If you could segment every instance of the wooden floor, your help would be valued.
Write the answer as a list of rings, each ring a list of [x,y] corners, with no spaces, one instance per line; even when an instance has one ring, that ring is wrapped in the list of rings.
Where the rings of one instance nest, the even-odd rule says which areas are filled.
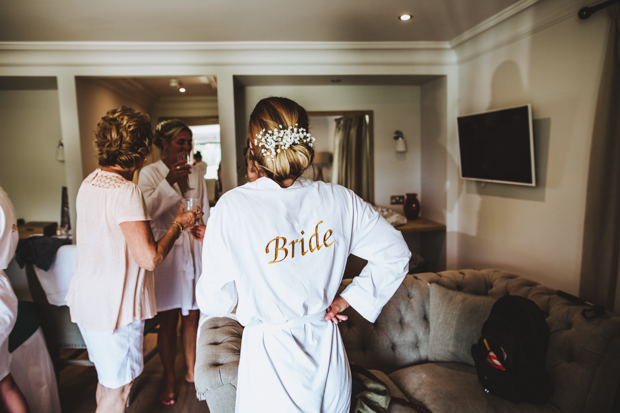
[[[136,380],[133,387],[133,400],[130,406],[126,409],[126,413],[137,413],[141,412],[150,413],[172,413],[209,412],[206,402],[197,400],[194,384],[185,382],[184,377],[184,358],[181,349],[180,339],[177,346],[176,370],[178,395],[177,404],[170,406],[165,406],[158,402],[158,394],[163,382],[163,370],[160,360],[159,354],[154,357],[146,364],[143,372]],[[63,413],[90,413],[96,411],[95,393],[97,382],[95,367],[68,366],[61,371],[59,379],[59,393]],[[145,352],[150,351],[156,344],[156,334],[149,334],[145,339]]]

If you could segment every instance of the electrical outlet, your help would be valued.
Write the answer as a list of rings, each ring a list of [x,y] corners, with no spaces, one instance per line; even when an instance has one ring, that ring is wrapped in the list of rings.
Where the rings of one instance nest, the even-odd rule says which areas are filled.
[[[403,205],[404,203],[404,196],[400,195],[390,196],[390,204],[393,205]]]

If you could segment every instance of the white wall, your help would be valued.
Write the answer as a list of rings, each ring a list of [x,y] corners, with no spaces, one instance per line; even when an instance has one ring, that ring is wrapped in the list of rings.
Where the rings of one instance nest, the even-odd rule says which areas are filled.
[[[246,113],[251,113],[253,108],[260,99],[271,96],[283,96],[294,100],[308,111],[351,111],[372,110],[374,117],[374,137],[375,203],[380,206],[390,207],[402,213],[402,206],[390,206],[390,195],[403,195],[407,192],[419,192],[421,179],[420,160],[420,86],[253,86],[246,88]],[[407,142],[408,152],[396,154],[393,135],[394,130],[401,130]],[[330,139],[328,137],[313,135],[318,141]]]
[[[57,90],[0,90],[0,123],[3,128],[0,137],[0,184],[8,194],[15,208],[17,217],[30,221],[53,221],[60,222],[61,212],[61,199],[62,187],[66,185],[64,163],[56,161],[56,146],[61,137],[58,95]]]
[[[540,3],[520,14],[456,48],[459,59],[459,115],[530,103],[533,109],[538,187],[530,188],[496,184],[484,184],[462,181],[452,173],[448,180],[456,200],[458,242],[456,252],[456,267],[500,268],[528,277],[551,287],[577,294],[579,285],[585,200],[592,126],[608,26],[606,13],[599,12],[587,21],[580,21],[572,11],[557,15],[565,3],[554,0]]]
[[[29,221],[52,221],[60,223],[61,217],[61,203],[62,187],[66,186],[65,163],[56,161],[56,147],[61,136],[58,94],[57,90],[1,90],[0,95],[0,123],[2,127],[0,138],[0,184],[13,203],[17,217]],[[16,292],[21,299],[29,296],[25,276],[25,270],[20,269],[13,260],[6,272]]]

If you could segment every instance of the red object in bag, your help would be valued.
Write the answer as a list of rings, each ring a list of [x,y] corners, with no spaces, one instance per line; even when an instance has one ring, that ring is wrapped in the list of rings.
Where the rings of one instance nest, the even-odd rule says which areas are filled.
[[[492,367],[496,368],[500,370],[505,371],[504,367],[498,359],[494,352],[490,351],[487,356],[486,360],[486,363]]]

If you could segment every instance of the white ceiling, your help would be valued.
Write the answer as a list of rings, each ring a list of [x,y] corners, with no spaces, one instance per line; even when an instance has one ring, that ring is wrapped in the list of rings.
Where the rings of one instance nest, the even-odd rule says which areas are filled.
[[[449,42],[471,33],[493,21],[497,21],[539,0],[174,0],[112,0],[100,1],[78,0],[6,0],[0,3],[0,42],[42,41],[57,42],[347,42]],[[217,92],[217,80],[210,76],[177,77],[188,89],[184,95],[169,86],[170,77],[90,77],[91,81],[149,104],[158,98],[188,96],[215,96]],[[276,76],[237,76],[236,80],[247,86],[272,85],[310,85],[421,84],[429,79],[423,76]],[[27,78],[21,83],[13,79],[0,79],[0,89],[40,87]],[[413,20],[405,22],[398,20],[400,14],[413,14]],[[55,88],[55,78],[49,85]]]
[[[113,0],[99,1],[77,0],[4,0],[0,6],[0,41],[129,41],[184,42],[267,41],[318,41],[327,42],[350,41],[449,41],[522,0],[209,0]],[[402,22],[396,18],[403,13],[413,14],[413,20]]]

